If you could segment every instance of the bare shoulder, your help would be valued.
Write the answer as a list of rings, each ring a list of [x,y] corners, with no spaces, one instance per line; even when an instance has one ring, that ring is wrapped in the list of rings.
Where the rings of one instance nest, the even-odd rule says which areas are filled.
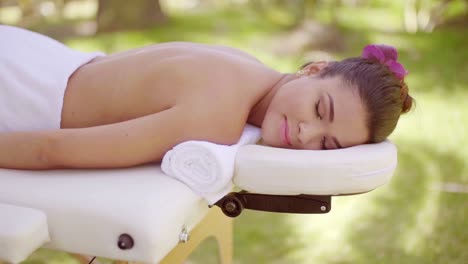
[[[247,59],[260,63],[262,63],[258,58],[243,50],[227,46],[217,45],[212,45],[213,48],[220,51],[225,52],[229,54],[240,56]]]
[[[252,61],[259,63],[263,63],[253,55],[241,49],[233,47],[223,45],[215,44],[197,43],[191,42],[167,42],[165,43],[158,44],[155,46],[162,48],[181,48],[195,50],[205,50],[218,52],[227,55],[235,56]]]

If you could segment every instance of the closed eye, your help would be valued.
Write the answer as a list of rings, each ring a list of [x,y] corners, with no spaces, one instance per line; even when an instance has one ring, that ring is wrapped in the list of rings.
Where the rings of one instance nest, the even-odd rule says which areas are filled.
[[[322,120],[322,116],[320,114],[319,108],[320,100],[320,98],[315,105],[315,109],[316,115],[320,120]]]
[[[320,144],[321,145],[321,149],[323,150],[327,150],[326,146],[325,142],[326,144],[326,137],[322,137]]]

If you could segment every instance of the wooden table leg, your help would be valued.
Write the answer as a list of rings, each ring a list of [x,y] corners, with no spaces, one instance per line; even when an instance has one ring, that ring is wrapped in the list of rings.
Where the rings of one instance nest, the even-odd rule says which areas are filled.
[[[224,215],[218,207],[212,207],[207,215],[190,233],[190,239],[187,243],[179,244],[159,263],[162,264],[182,264],[197,247],[202,242],[208,237],[213,236],[217,241],[219,248],[220,264],[232,264],[233,250],[233,219]]]

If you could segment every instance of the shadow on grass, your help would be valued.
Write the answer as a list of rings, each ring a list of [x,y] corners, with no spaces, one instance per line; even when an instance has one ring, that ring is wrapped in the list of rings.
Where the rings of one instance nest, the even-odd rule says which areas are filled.
[[[454,154],[441,152],[427,144],[404,142],[399,142],[399,163],[398,172],[388,186],[389,190],[385,192],[380,192],[373,202],[372,210],[360,215],[350,226],[357,227],[347,232],[346,237],[351,249],[352,255],[341,259],[336,263],[460,263],[464,263],[468,257],[466,249],[468,245],[468,232],[466,224],[468,219],[468,195],[461,193],[445,193],[435,188],[434,184],[460,175],[464,168],[464,159]]]
[[[288,215],[264,212],[246,210],[234,221],[234,263],[253,263],[260,264],[289,263],[288,258],[291,252],[303,247],[300,241],[295,238],[296,229],[287,221]],[[210,239],[204,242],[190,258],[192,264],[218,264],[217,254],[216,256],[217,248],[215,241]]]

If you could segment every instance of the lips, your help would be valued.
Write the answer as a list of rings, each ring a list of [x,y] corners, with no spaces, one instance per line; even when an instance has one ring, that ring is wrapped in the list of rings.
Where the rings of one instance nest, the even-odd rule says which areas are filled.
[[[289,135],[289,128],[287,120],[287,118],[285,115],[284,121],[282,125],[282,137],[283,143],[284,143],[290,146],[292,145],[291,142]]]

